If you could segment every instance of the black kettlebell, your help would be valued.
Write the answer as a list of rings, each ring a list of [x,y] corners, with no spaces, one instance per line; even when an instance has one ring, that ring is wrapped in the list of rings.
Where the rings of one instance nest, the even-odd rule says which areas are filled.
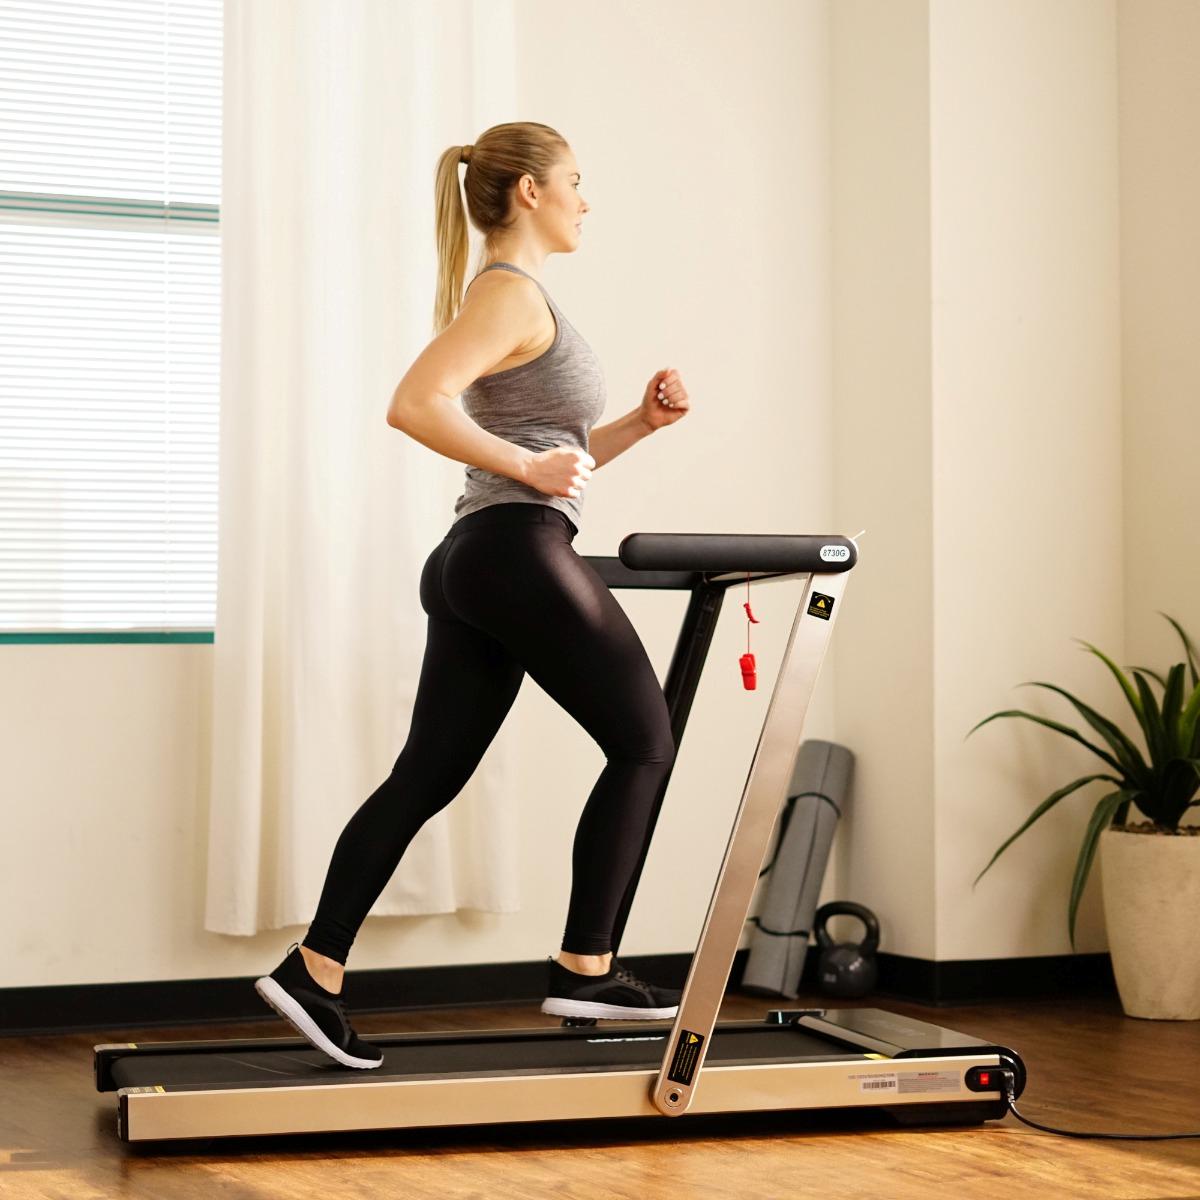
[[[877,966],[875,956],[879,943],[879,923],[874,914],[862,904],[846,901],[826,903],[817,909],[814,920],[814,931],[821,951],[818,966],[818,984],[821,991],[830,995],[842,997],[859,997],[869,992],[875,985],[877,978]],[[828,919],[839,914],[852,915],[864,923],[866,935],[861,943],[850,942],[834,943],[826,927]]]

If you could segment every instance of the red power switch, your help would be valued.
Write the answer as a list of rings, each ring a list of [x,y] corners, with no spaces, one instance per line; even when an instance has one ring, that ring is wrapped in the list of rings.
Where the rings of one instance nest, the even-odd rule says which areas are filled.
[[[1004,1087],[1004,1080],[1001,1072],[996,1068],[972,1067],[965,1074],[965,1084],[968,1090],[975,1091],[1002,1091]]]

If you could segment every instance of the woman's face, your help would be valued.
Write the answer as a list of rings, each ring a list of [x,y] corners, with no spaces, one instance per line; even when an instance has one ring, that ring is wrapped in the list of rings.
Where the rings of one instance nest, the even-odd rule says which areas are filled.
[[[569,152],[552,167],[548,185],[539,191],[535,219],[543,238],[556,250],[574,250],[578,245],[581,234],[583,217],[589,207],[580,190],[580,174],[578,165],[573,154]]]
[[[581,192],[579,167],[572,153],[567,155],[566,159],[560,161],[556,168],[561,173],[564,195],[564,213],[573,239],[570,244],[577,245],[582,228],[583,217],[589,207]]]

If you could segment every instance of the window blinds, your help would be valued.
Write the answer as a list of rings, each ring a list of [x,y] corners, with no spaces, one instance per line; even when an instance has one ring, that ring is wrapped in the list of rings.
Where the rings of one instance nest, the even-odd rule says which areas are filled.
[[[221,0],[1,0],[0,5],[0,635],[31,631],[212,630],[215,615],[220,263]]]

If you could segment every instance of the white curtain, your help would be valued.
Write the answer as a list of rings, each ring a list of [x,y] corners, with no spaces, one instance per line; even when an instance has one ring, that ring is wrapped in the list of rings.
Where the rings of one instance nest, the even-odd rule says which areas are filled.
[[[450,525],[464,469],[387,426],[385,416],[393,388],[430,338],[436,269],[433,196],[436,156],[449,145],[470,143],[489,125],[513,119],[512,5],[482,0],[228,0],[225,7],[222,232],[222,328],[218,594],[214,654],[211,783],[205,929],[245,936],[311,921],[337,835],[357,807],[387,776],[407,736],[426,635],[417,584],[424,559]],[[518,908],[518,849],[502,732],[461,796],[422,828],[371,913],[389,915]]]

